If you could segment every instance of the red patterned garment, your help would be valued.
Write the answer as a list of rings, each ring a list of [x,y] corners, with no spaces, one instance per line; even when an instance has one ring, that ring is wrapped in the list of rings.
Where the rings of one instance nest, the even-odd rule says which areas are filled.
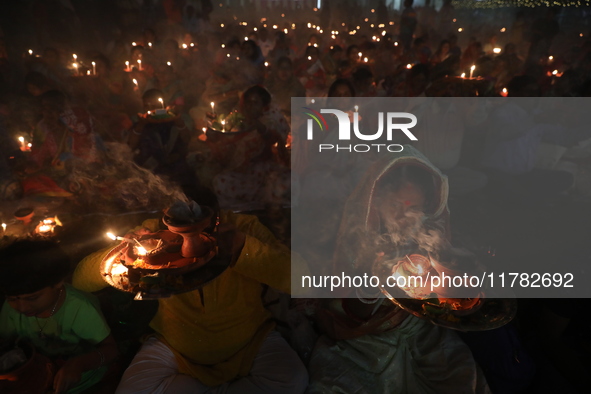
[[[43,120],[39,122],[38,129],[35,134],[31,155],[32,160],[41,167],[48,165],[56,165],[71,158],[75,158],[83,160],[86,162],[94,162],[98,161],[98,151],[99,137],[94,130],[94,123],[92,117],[86,110],[79,108],[68,108],[60,114],[59,123],[51,125]]]

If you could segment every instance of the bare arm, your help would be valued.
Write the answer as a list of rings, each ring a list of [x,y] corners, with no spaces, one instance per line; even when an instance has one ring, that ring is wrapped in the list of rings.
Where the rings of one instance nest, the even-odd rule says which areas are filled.
[[[112,362],[119,354],[116,342],[111,334],[97,345],[96,349],[87,353],[68,359],[62,367],[57,373],[54,379],[53,387],[56,394],[64,393],[74,386],[80,381],[82,373],[90,370],[99,368]]]

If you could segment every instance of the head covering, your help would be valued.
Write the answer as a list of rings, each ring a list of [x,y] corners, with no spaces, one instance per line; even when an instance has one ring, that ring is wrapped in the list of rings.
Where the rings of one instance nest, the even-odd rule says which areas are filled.
[[[371,275],[371,267],[376,258],[377,254],[385,252],[385,248],[392,252],[402,255],[417,249],[433,252],[447,245],[449,221],[449,212],[447,204],[448,192],[448,179],[417,150],[411,146],[405,144],[401,153],[391,153],[379,159],[366,171],[365,175],[347,200],[344,209],[338,234],[333,263],[333,272],[355,274],[362,272]],[[428,210],[415,223],[417,227],[410,238],[395,234],[388,234],[384,243],[384,229],[381,224],[377,197],[389,174],[404,166],[413,166],[423,170],[433,179],[434,196],[425,196],[432,201]]]

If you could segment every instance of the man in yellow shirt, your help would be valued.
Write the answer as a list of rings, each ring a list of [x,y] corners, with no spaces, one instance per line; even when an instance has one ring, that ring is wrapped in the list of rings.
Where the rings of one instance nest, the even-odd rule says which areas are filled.
[[[157,334],[145,342],[125,373],[117,390],[118,394],[135,393],[303,393],[308,383],[307,371],[298,356],[283,338],[275,331],[270,312],[264,308],[261,297],[263,283],[286,293],[290,292],[291,254],[289,249],[277,241],[270,231],[253,216],[221,212],[220,223],[232,225],[243,235],[235,237],[236,248],[243,242],[237,261],[211,282],[198,290],[159,300],[159,310],[150,324]],[[99,272],[100,261],[108,251],[100,251],[88,257],[79,264],[74,274],[73,285],[88,291],[95,291],[107,286]],[[305,267],[302,261],[293,261],[299,266]]]

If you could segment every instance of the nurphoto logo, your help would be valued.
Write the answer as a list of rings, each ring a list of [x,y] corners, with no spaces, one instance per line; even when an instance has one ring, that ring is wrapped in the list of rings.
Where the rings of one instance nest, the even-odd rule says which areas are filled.
[[[393,136],[395,131],[401,131],[408,138],[412,141],[417,141],[416,136],[409,130],[417,124],[417,119],[415,115],[405,112],[378,112],[378,128],[376,132],[370,132],[364,133],[360,130],[359,123],[359,113],[356,111],[352,113],[336,109],[320,109],[320,112],[308,107],[302,107],[306,110],[305,115],[310,117],[307,121],[307,140],[314,140],[314,131],[315,125],[324,134],[330,131],[326,119],[322,114],[331,114],[337,117],[338,125],[338,141],[351,141],[352,137],[351,128],[355,137],[359,140],[364,141],[376,141],[382,138],[385,128],[387,141],[393,141]],[[341,152],[342,151],[364,153],[375,149],[379,152],[382,148],[390,152],[402,152],[403,146],[399,144],[386,144],[384,143],[344,145],[340,144],[330,144],[320,143],[318,152],[329,151]],[[400,123],[400,119],[405,119],[410,121],[408,122]]]

